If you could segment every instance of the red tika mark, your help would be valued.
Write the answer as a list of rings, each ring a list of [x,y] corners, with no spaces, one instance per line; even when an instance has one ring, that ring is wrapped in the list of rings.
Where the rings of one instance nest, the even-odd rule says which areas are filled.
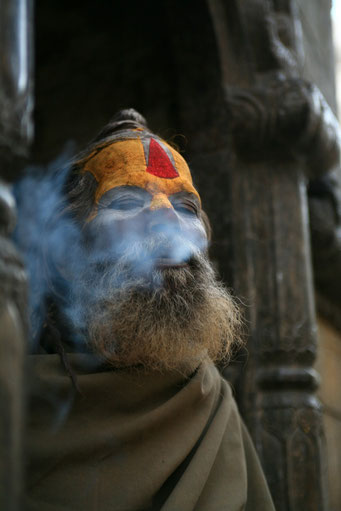
[[[148,166],[146,170],[149,173],[158,177],[170,179],[178,177],[179,175],[173,165],[164,149],[158,144],[156,140],[151,139],[149,149],[149,157]]]

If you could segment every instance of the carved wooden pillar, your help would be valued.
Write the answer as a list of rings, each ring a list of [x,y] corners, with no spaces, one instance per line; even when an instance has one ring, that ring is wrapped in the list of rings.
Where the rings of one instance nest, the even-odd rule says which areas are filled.
[[[181,4],[176,11],[172,2],[174,45],[176,58],[181,126],[189,140],[192,166],[216,234],[214,239],[213,254],[225,279],[246,305],[245,312],[249,327],[248,347],[249,357],[238,384],[238,401],[261,458],[275,503],[277,511],[327,511],[324,466],[322,420],[320,406],[315,394],[319,378],[313,368],[316,351],[316,330],[308,222],[306,187],[307,176],[318,175],[332,167],[339,159],[339,137],[337,123],[318,90],[300,78],[300,23],[296,13],[295,2],[290,0],[206,0]],[[191,17],[191,11],[201,13]]]
[[[323,171],[337,159],[337,141],[333,129],[328,134],[326,115],[331,115],[318,92],[300,81],[275,85],[277,92],[264,88],[263,97],[255,91],[245,95],[246,108],[231,94],[231,113],[236,108],[236,141],[240,152],[248,137],[257,141],[256,153],[248,155],[250,161],[239,160],[233,180],[234,216],[234,247],[240,256],[235,262],[236,287],[249,305],[247,310],[250,323],[249,360],[241,391],[241,407],[262,459],[278,510],[327,510],[325,490],[322,422],[320,406],[314,392],[318,385],[318,376],[313,368],[316,352],[316,329],[308,225],[308,218],[305,170],[313,171],[318,159]],[[266,161],[261,161],[276,147],[276,152]],[[297,158],[287,158],[286,151],[293,151]],[[267,131],[266,124],[271,120],[276,126]],[[246,118],[248,127],[247,132],[242,129]],[[263,140],[257,135],[263,130]],[[283,120],[285,126],[284,131],[281,126]],[[323,149],[326,154],[323,162]]]
[[[0,71],[0,248],[0,418],[1,455],[0,460],[0,509],[6,511],[18,511],[22,509],[20,500],[22,488],[23,462],[22,455],[22,435],[24,402],[23,397],[24,386],[23,382],[26,324],[26,276],[23,266],[9,237],[15,225],[15,206],[9,183],[17,177],[19,159],[25,156],[31,135],[32,88],[31,71],[32,46],[31,42],[32,4],[30,0],[0,0],[0,44],[1,50]]]

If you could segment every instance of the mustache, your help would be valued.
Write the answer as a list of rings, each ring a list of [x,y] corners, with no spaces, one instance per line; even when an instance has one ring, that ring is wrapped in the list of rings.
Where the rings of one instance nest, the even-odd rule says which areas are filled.
[[[159,269],[160,261],[164,260],[169,262],[169,266],[176,265],[187,265],[194,268],[196,259],[202,251],[195,245],[180,235],[175,235],[170,238],[163,233],[159,233],[141,240],[133,241],[120,248],[120,255],[111,254],[106,251],[99,252],[91,247],[89,253],[89,266],[94,273],[108,272],[114,265],[116,268],[121,268],[122,272],[129,270],[131,275],[140,276],[144,276],[154,271]]]
[[[109,257],[107,253],[102,258],[95,252],[90,252],[91,256],[81,270],[73,274],[72,280],[68,281],[69,287],[67,302],[64,307],[64,316],[69,328],[77,333],[77,342],[85,342],[90,318],[94,314],[101,315],[101,310],[116,308],[121,304],[131,300],[137,303],[146,300],[158,311],[167,301],[172,308],[188,309],[190,304],[201,296],[207,286],[207,278],[211,279],[214,273],[209,263],[207,254],[199,250],[197,246],[186,241],[181,236],[170,239],[162,233],[129,244],[119,258]],[[157,264],[158,257],[162,254],[172,254],[173,258],[178,245],[186,243],[186,250],[182,249],[180,256],[187,258],[184,267],[160,269]]]

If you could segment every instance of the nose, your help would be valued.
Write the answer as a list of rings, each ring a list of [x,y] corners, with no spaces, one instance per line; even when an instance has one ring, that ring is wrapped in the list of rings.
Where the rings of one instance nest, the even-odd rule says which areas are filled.
[[[172,205],[169,200],[165,194],[160,193],[155,195],[152,200],[149,210],[150,210],[149,223],[149,228],[150,232],[155,233],[159,233],[179,230],[180,226],[178,218],[176,213]]]
[[[155,211],[163,208],[170,209],[172,208],[172,205],[169,200],[166,194],[162,193],[158,193],[153,196],[149,209],[152,211]]]

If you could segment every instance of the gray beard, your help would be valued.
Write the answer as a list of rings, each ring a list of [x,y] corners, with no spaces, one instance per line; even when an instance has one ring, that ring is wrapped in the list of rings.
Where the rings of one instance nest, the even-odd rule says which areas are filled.
[[[206,357],[215,361],[228,359],[233,344],[239,342],[240,324],[240,313],[230,294],[217,280],[213,269],[205,253],[193,250],[188,265],[178,268],[157,269],[148,264],[138,264],[141,260],[141,254],[153,254],[159,245],[164,252],[167,242],[163,236],[134,245],[113,264],[107,263],[96,264],[93,270],[86,269],[74,285],[69,313],[72,321],[81,325],[88,346],[97,355],[116,366],[142,366],[147,369],[168,370],[184,370],[198,364]]]

